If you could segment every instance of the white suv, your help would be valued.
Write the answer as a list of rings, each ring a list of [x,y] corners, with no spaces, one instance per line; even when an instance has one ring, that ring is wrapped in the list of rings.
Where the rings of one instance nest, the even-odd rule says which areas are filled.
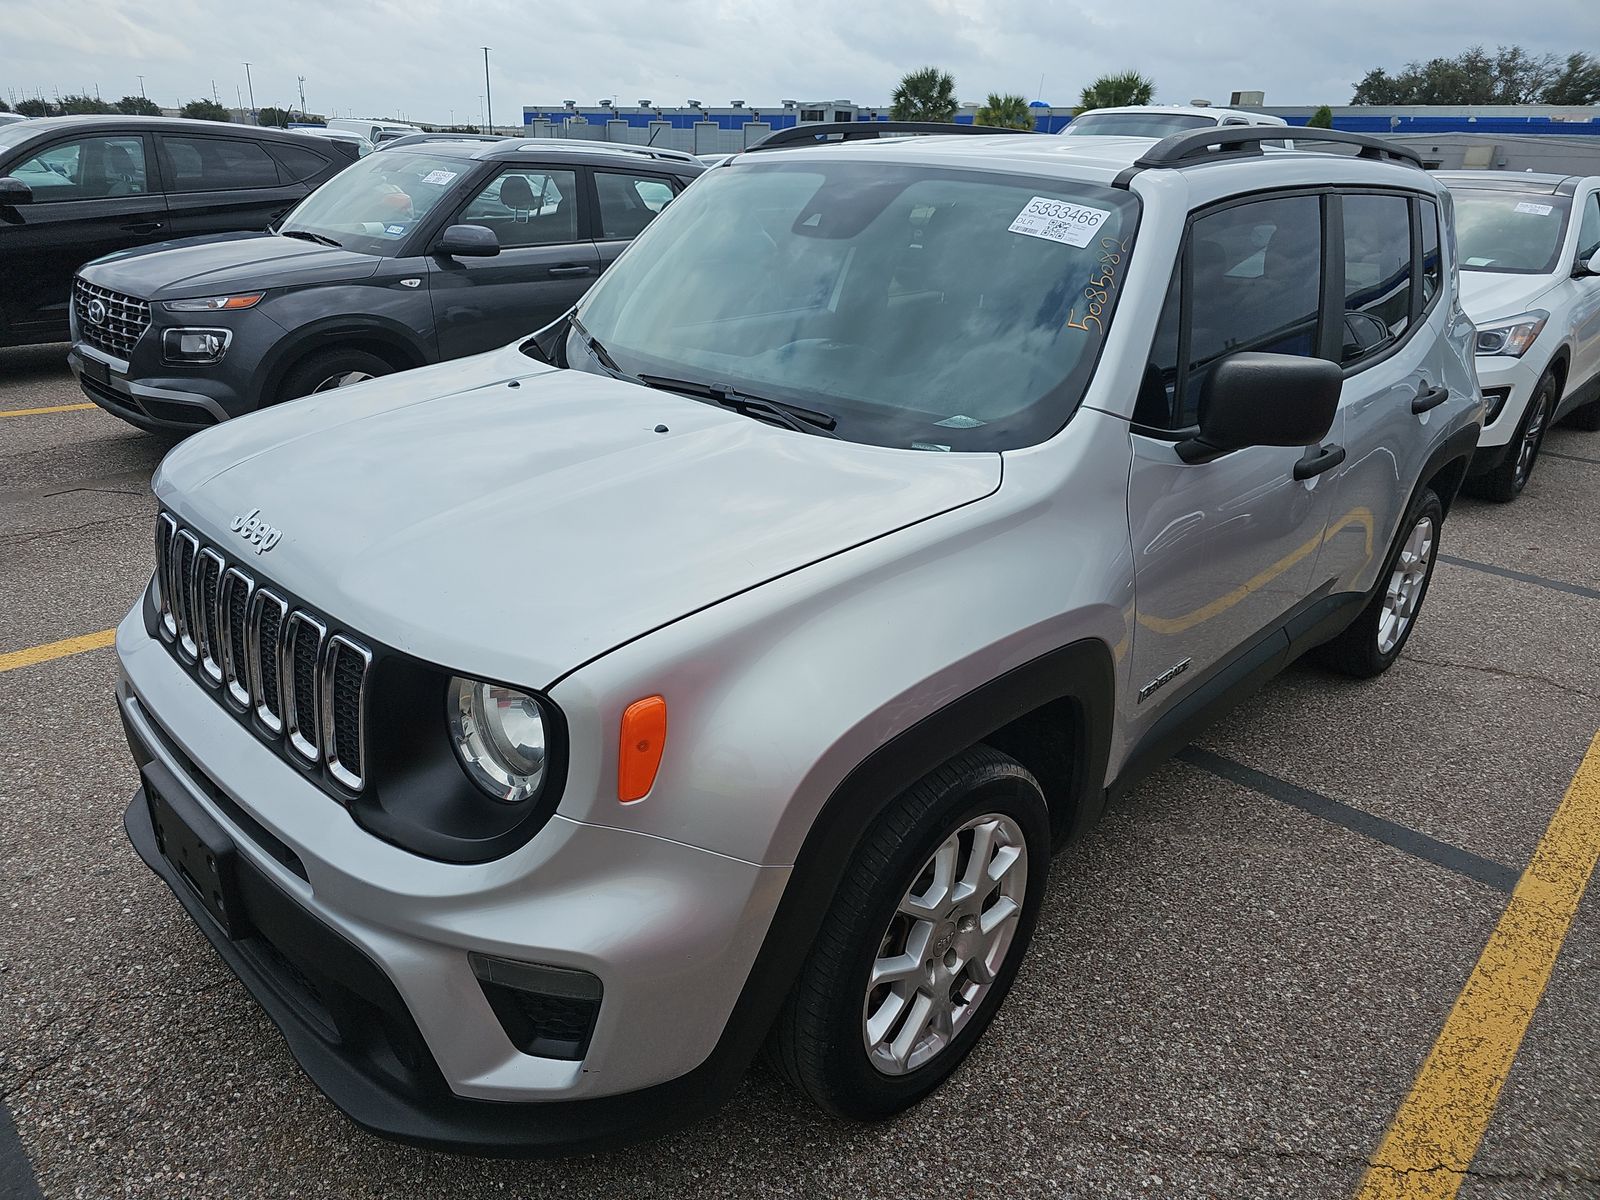
[[[1207,130],[1162,141],[995,134],[889,138],[806,126],[711,170],[662,213],[565,318],[522,344],[309,397],[204,430],[166,458],[157,476],[156,579],[119,630],[120,708],[143,782],[124,819],[132,842],[283,1031],[306,1073],[358,1122],[390,1136],[490,1153],[589,1148],[690,1120],[728,1097],[761,1044],[802,1092],[837,1115],[878,1118],[912,1105],[957,1067],[997,1012],[1040,914],[1052,852],[1226,708],[1305,651],[1360,677],[1387,669],[1414,627],[1481,415],[1439,186],[1410,152],[1342,134],[1361,156],[1263,149],[1271,130]]]
[[[1281,117],[1239,109],[1178,105],[1144,105],[1101,108],[1075,117],[1059,132],[1059,136],[1104,136],[1160,138],[1204,128],[1262,125],[1286,127],[1288,123]]]
[[[1477,326],[1476,369],[1487,402],[1483,433],[1466,486],[1475,495],[1501,502],[1513,500],[1527,486],[1548,426],[1569,415],[1580,428],[1600,431],[1600,176],[1581,177],[1507,172],[1460,172],[1439,174],[1452,194],[1462,276],[1462,305]]]

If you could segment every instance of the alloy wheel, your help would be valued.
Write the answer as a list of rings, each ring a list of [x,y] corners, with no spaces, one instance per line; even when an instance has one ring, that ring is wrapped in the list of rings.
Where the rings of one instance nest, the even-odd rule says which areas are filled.
[[[862,1036],[871,1064],[883,1074],[900,1075],[918,1069],[944,1051],[983,1004],[1010,949],[1026,894],[1028,865],[1026,845],[1020,826],[1009,816],[993,813],[973,818],[951,833],[922,867],[901,900],[879,944],[866,989],[862,1013]]]
[[[1423,516],[1414,526],[1395,561],[1386,590],[1377,629],[1378,647],[1381,654],[1389,654],[1400,641],[1414,618],[1434,555],[1435,527],[1431,517]]]
[[[1520,490],[1526,485],[1541,445],[1543,436],[1553,404],[1553,388],[1547,383],[1534,398],[1533,406],[1519,446],[1513,486]]]
[[[344,372],[328,377],[312,389],[312,394],[319,393],[360,382],[373,378],[371,374],[367,372],[357,370]]]

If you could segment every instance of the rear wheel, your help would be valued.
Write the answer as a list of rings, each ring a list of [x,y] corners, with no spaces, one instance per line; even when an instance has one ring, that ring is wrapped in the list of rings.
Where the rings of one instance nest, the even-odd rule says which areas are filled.
[[[1336,638],[1316,650],[1316,656],[1330,668],[1352,677],[1365,678],[1385,672],[1399,655],[1411,633],[1424,600],[1436,560],[1443,514],[1441,502],[1433,491],[1425,488],[1403,521],[1396,545],[1392,548],[1371,600],[1352,624]]]
[[[900,1111],[928,1094],[961,1063],[995,1015],[1024,955],[1042,898],[1051,845],[1046,801],[1034,777],[1010,757],[980,745],[957,756],[896,799],[867,834],[853,859],[797,983],[775,1025],[768,1055],[793,1085],[835,1115],[857,1119],[881,1118]]]
[[[383,358],[364,350],[344,348],[337,348],[313,353],[296,365],[286,374],[274,402],[281,402],[346,386],[394,372],[394,366]]]
[[[1547,371],[1536,387],[1518,432],[1504,460],[1492,471],[1468,480],[1465,487],[1473,496],[1496,502],[1509,502],[1521,494],[1530,479],[1558,398],[1558,385],[1554,373]]]

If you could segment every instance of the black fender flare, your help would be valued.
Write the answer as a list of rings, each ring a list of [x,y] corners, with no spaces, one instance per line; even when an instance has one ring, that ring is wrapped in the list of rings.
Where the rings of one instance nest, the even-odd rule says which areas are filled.
[[[264,358],[261,367],[262,386],[259,400],[262,405],[270,403],[284,377],[292,367],[308,355],[348,340],[358,340],[382,344],[390,348],[406,367],[422,366],[436,361],[436,355],[421,336],[406,326],[382,318],[341,314],[324,318],[297,328],[280,340]]]

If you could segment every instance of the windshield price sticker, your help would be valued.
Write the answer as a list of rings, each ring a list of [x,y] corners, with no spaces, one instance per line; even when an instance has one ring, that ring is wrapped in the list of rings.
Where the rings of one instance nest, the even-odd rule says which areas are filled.
[[[1515,205],[1514,212],[1544,216],[1550,215],[1554,209],[1552,205],[1529,202],[1520,202]]]
[[[1057,199],[1035,196],[1026,205],[1009,227],[1010,232],[1052,241],[1081,248],[1088,246],[1109,216],[1109,211],[1088,207]]]
[[[456,172],[440,169],[435,169],[421,179],[421,183],[431,185],[442,185],[447,184],[458,176]]]

